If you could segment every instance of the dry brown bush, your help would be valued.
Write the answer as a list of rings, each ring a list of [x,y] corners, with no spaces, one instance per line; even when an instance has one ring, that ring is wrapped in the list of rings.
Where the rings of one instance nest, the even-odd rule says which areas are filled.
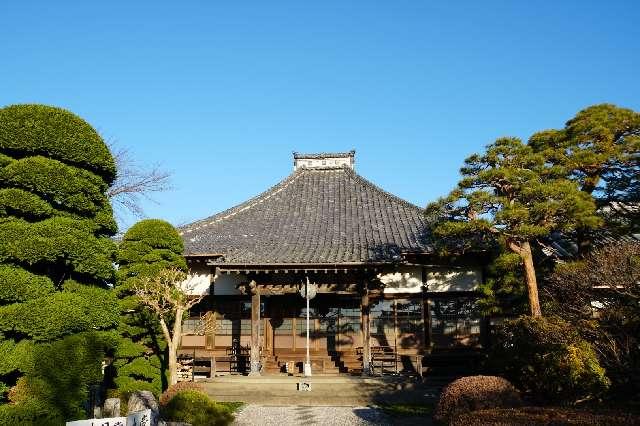
[[[161,395],[159,399],[159,405],[163,406],[167,405],[170,400],[178,393],[182,391],[188,390],[192,390],[204,393],[204,388],[201,384],[194,382],[179,382],[175,384],[168,387]]]
[[[448,385],[443,391],[434,413],[434,420],[445,423],[461,414],[477,410],[492,408],[509,408],[522,406],[522,401],[519,392],[510,382],[503,378],[494,376],[468,376],[456,380]]]
[[[533,426],[590,425],[615,426],[630,425],[640,425],[640,417],[620,412],[595,412],[565,408],[547,407],[524,407],[509,409],[488,409],[462,414],[451,420],[449,426],[496,426],[529,425]]]

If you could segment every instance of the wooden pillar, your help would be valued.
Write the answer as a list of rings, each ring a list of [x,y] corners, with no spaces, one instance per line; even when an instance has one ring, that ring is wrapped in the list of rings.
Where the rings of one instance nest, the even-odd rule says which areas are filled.
[[[431,305],[430,300],[428,296],[428,289],[426,285],[427,281],[427,275],[426,268],[422,267],[422,281],[424,285],[422,289],[423,309],[422,311],[423,315],[423,328],[424,332],[423,336],[424,340],[423,345],[425,353],[430,353],[432,345],[431,309]]]
[[[250,370],[249,375],[253,376],[256,375],[260,375],[260,293],[254,280],[249,285],[251,297],[251,334],[250,357]]]
[[[423,293],[423,315],[424,341],[423,345],[425,352],[430,352],[432,345],[432,338],[431,315],[431,306],[430,299]]]
[[[217,312],[211,310],[205,317],[205,345],[206,349],[213,350],[215,349],[215,339],[217,324]]]
[[[371,367],[370,363],[371,357],[370,334],[370,319],[369,314],[370,310],[369,303],[369,298],[368,283],[364,281],[361,302],[361,327],[363,343],[363,350],[362,354],[363,358],[363,366],[362,375],[369,375],[371,372]]]

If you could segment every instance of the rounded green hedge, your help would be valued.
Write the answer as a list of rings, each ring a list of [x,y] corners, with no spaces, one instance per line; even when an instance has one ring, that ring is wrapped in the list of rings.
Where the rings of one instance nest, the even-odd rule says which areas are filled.
[[[54,214],[54,210],[51,205],[38,196],[30,192],[15,188],[8,188],[4,189],[0,189],[0,217],[12,216],[19,217],[28,221],[41,220],[49,217]]]
[[[117,300],[113,291],[79,285],[76,291],[55,292],[49,296],[21,303],[16,303],[0,307],[0,332],[18,333],[35,341],[48,341],[88,330],[102,330],[111,328],[117,325],[119,320]]]
[[[175,228],[169,223],[163,220],[157,219],[147,219],[139,221],[135,224],[127,231],[123,237],[123,246],[128,245],[125,243],[139,242],[143,242],[149,247],[156,249],[167,249],[177,253],[182,254],[184,248],[182,239]]]
[[[233,420],[233,414],[230,409],[225,406],[218,404],[202,392],[193,390],[187,390],[177,393],[161,410],[161,414],[164,419],[169,421],[190,423],[193,426],[220,426],[230,424]]]
[[[182,255],[183,249],[183,242],[176,229],[166,221],[155,219],[147,219],[134,224],[125,234],[119,247],[117,259],[118,266],[116,290],[119,298],[121,317],[119,328],[121,339],[116,352],[115,366],[117,375],[114,379],[115,384],[121,391],[150,390],[158,396],[167,384],[165,350],[166,344],[156,317],[150,314],[140,303],[133,291],[133,286],[141,276],[152,275],[166,268],[175,267],[186,270],[186,262]]]
[[[29,156],[42,155],[82,168],[86,167],[103,178],[106,184],[112,183],[116,176],[116,167],[112,156],[106,144],[94,128],[81,118],[67,110],[51,106],[33,104],[11,105],[0,110],[0,152],[15,158],[21,158]]]
[[[125,234],[119,248],[117,262],[119,266],[118,275],[119,279],[118,285],[126,285],[126,279],[156,273],[162,269],[176,267],[186,271],[187,265],[182,255],[184,248],[182,239],[175,228],[168,222],[157,219],[146,219],[134,224]]]
[[[36,194],[58,209],[76,212],[86,215],[93,215],[105,204],[109,202],[105,194],[107,187],[99,177],[83,169],[67,165],[59,161],[39,156],[35,156],[14,161],[0,170],[0,185],[4,187],[18,188]]]
[[[21,302],[40,298],[49,295],[55,291],[54,285],[51,279],[47,276],[34,274],[22,268],[11,265],[4,265],[0,264],[0,300],[6,303]]]

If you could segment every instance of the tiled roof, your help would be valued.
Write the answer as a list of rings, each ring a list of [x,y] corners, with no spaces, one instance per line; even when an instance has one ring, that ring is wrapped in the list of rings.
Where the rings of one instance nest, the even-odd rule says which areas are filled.
[[[299,169],[275,186],[256,197],[228,210],[180,228],[185,245],[185,255],[220,253],[224,255],[216,262],[228,264],[335,264],[398,261],[402,252],[430,252],[422,209],[382,190],[347,167],[330,168]]]

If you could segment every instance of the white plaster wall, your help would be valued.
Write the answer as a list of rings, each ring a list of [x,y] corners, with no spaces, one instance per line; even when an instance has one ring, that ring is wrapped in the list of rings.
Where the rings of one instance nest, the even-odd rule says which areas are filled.
[[[217,274],[214,279],[214,287],[213,289],[214,295],[239,295],[242,293],[236,288],[239,284],[247,282],[246,277],[242,274]]]
[[[187,294],[192,295],[206,295],[210,294],[210,286],[212,278],[211,269],[210,267],[204,264],[191,264],[189,270],[188,278],[180,285]]]
[[[384,289],[384,293],[394,294],[397,293],[420,293],[422,290],[422,267],[416,266],[414,267],[409,266],[405,267],[400,267],[395,270],[386,271],[377,275],[378,279],[385,285]]]
[[[427,271],[427,290],[431,292],[462,291],[471,291],[476,289],[481,282],[482,274],[480,269],[459,269],[437,268],[429,268]]]
[[[312,168],[332,167],[343,166],[347,166],[351,167],[351,159],[342,157],[336,158],[314,159],[296,159],[294,169],[295,170],[301,167]]]

